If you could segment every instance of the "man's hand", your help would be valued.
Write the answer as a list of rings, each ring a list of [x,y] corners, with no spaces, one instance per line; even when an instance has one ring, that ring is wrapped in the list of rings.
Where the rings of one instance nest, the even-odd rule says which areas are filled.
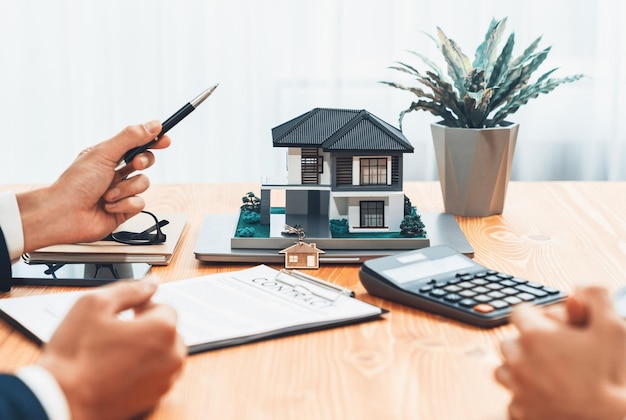
[[[73,419],[125,419],[144,413],[154,407],[160,398],[171,386],[181,371],[187,352],[186,348],[176,329],[176,314],[170,307],[152,303],[150,299],[156,289],[156,283],[149,281],[125,282],[105,287],[80,298],[60,325],[44,350],[40,364],[54,376],[65,393]],[[128,309],[134,310],[135,316],[130,320],[123,320],[118,317],[118,313]]]
[[[511,321],[519,329],[519,337],[502,341],[501,348],[504,363],[495,371],[496,379],[511,391],[512,395],[509,412],[512,419],[624,419],[626,415],[626,325],[614,310],[608,293],[604,288],[592,286],[578,289],[568,300],[566,308],[559,312],[542,310],[531,305],[521,305],[514,310]]]
[[[154,155],[149,151],[139,154],[125,167],[116,171],[116,166],[126,152],[135,147],[145,144],[155,138],[161,130],[161,124],[156,120],[143,125],[129,126],[113,138],[84,150],[55,183],[48,187],[23,193],[17,195],[22,221],[24,236],[24,251],[28,252],[48,245],[92,241],[105,237],[119,225],[142,210],[145,204],[142,198],[138,196],[149,187],[149,179],[143,174],[130,176],[133,172],[150,167],[154,162]],[[157,149],[168,147],[171,141],[168,136],[163,136],[152,148]]]

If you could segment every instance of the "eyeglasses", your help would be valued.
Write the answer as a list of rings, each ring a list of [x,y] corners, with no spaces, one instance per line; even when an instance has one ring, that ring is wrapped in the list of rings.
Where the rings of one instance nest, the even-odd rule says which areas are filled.
[[[110,241],[114,241],[125,244],[132,245],[147,245],[160,244],[166,242],[166,235],[161,231],[161,227],[169,224],[169,221],[164,219],[160,221],[158,219],[153,213],[146,211],[140,212],[149,215],[154,221],[154,225],[141,232],[119,231],[113,232],[103,239],[101,240]],[[155,231],[156,229],[156,233],[151,233]]]

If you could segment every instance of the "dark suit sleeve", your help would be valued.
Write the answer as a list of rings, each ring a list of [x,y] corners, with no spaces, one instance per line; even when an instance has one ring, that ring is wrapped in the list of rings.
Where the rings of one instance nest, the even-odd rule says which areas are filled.
[[[47,420],[48,418],[40,402],[30,389],[22,380],[15,376],[6,374],[0,374],[0,419],[5,420],[20,420],[24,419],[33,420]],[[10,288],[11,277],[11,263],[2,229],[0,228],[0,288],[3,292]]]
[[[36,397],[26,385],[16,376],[4,374],[0,374],[0,419],[7,420],[20,420],[24,419],[33,420],[49,420],[42,406]]]
[[[12,274],[11,261],[9,253],[7,244],[1,226],[0,229],[0,293],[10,291],[12,283]]]

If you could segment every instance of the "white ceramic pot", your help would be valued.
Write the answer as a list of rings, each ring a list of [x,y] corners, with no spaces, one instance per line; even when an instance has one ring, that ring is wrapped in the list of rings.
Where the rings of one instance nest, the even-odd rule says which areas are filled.
[[[431,127],[438,168],[438,173],[446,212],[464,216],[488,216],[502,213],[511,171],[519,124],[511,122],[499,127],[478,129],[447,127],[435,122]]]

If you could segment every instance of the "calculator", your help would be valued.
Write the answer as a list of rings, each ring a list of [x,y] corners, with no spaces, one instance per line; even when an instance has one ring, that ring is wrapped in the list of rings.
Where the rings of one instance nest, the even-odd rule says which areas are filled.
[[[370,294],[426,311],[448,317],[477,326],[487,328],[507,323],[512,309],[517,303],[528,302],[541,306],[563,301],[567,295],[561,290],[495,270],[488,269],[450,247],[445,245],[438,245],[365,261],[359,272],[360,281]]]

